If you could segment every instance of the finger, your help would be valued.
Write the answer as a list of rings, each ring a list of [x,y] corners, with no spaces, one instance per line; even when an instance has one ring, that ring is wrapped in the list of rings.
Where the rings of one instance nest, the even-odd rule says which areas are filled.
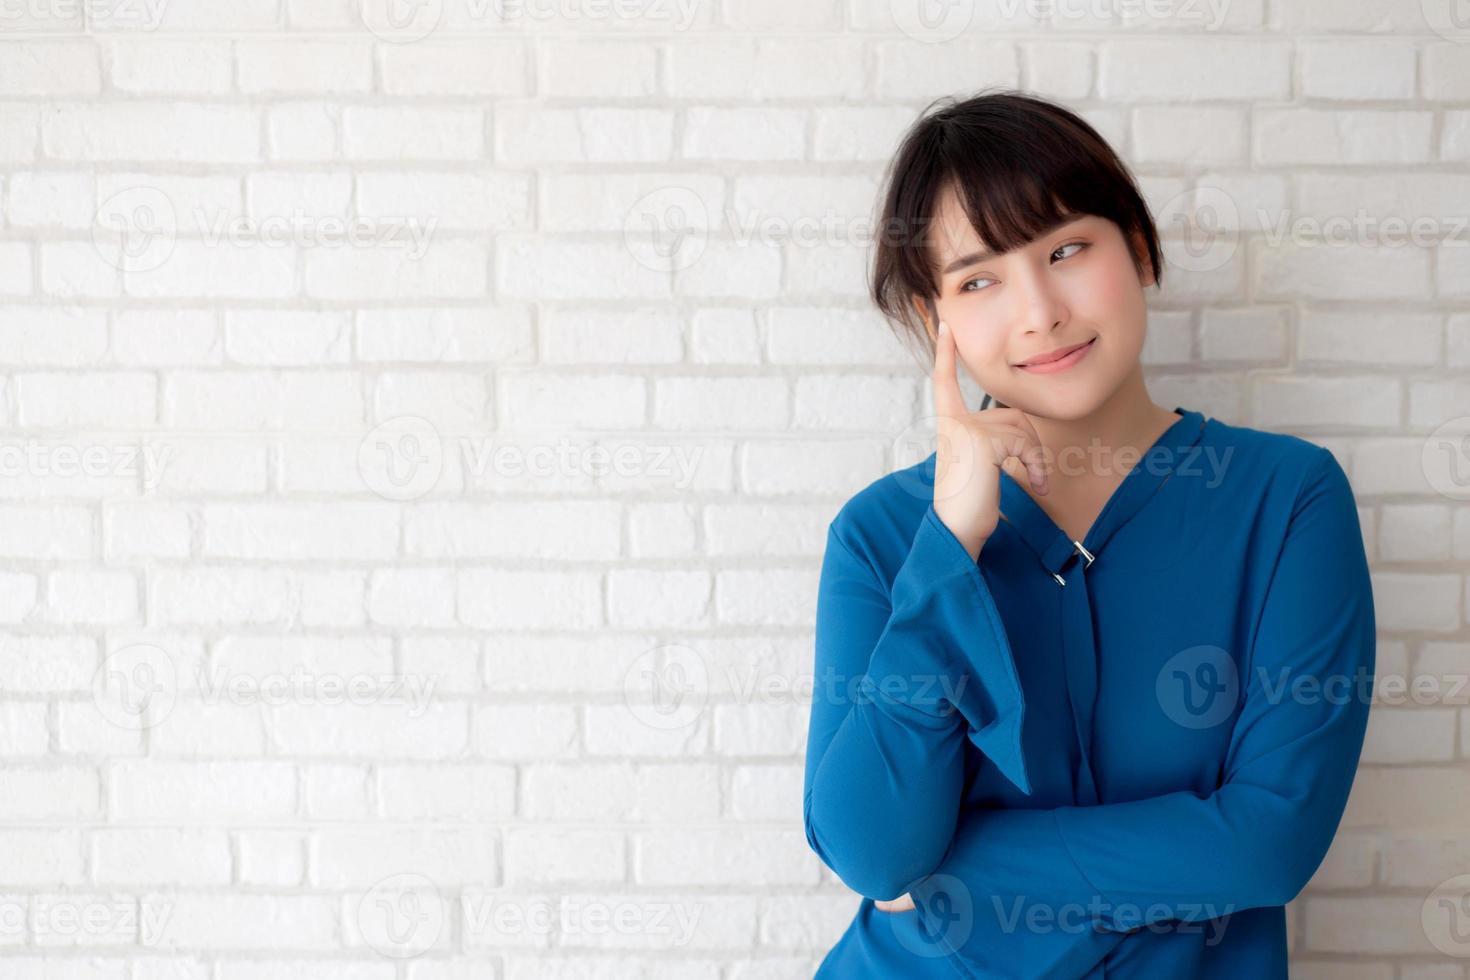
[[[1026,479],[1036,491],[1043,494],[1049,491],[1044,450],[1040,445],[1034,430],[1025,420],[1018,419],[1013,408],[990,410],[1000,413],[1000,417],[993,419],[987,418],[984,427],[994,464],[1003,469],[1012,456],[1021,464],[1026,473]],[[976,413],[975,418],[988,416],[988,412]]]
[[[1049,475],[1047,470],[1045,449],[1036,430],[1028,418],[1019,409],[1008,408],[1009,420],[1021,437],[1021,441],[1009,447],[1012,452],[1026,468],[1028,479],[1033,489],[1042,494],[1049,492]]]
[[[952,331],[942,319],[937,333],[935,361],[932,378],[936,414],[953,418],[959,418],[969,414],[956,374],[956,349]]]

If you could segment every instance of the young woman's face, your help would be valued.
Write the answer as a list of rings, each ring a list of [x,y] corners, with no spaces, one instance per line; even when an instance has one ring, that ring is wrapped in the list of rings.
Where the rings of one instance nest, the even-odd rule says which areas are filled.
[[[1141,277],[1120,227],[1106,218],[1081,213],[1014,251],[989,256],[951,191],[942,197],[929,243],[941,268],[937,312],[953,332],[960,357],[981,387],[999,402],[1042,417],[1064,419],[1084,418],[1105,401],[1138,365],[1147,323],[1143,288],[1154,281],[1146,259]],[[1081,344],[1087,347],[1055,364],[1038,367],[1021,366],[1027,361]]]

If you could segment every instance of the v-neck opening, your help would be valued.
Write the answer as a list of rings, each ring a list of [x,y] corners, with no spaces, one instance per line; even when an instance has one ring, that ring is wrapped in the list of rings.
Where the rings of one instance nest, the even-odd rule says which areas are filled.
[[[1139,507],[1174,471],[1177,461],[1171,459],[1163,466],[1151,465],[1150,458],[1164,449],[1170,454],[1198,442],[1205,420],[1200,412],[1177,406],[1172,410],[1180,416],[1151,443],[1114,489],[1081,539],[1081,546],[1095,555],[1116,526],[1121,526],[1132,513],[1122,514],[1126,502]],[[1056,572],[1076,551],[1074,540],[1005,469],[1001,467],[1001,519],[1014,526],[1051,572]]]

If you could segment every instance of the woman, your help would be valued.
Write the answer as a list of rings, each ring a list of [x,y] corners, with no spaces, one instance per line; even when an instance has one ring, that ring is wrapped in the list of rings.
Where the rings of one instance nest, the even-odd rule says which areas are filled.
[[[1371,696],[1375,631],[1369,575],[1352,491],[1332,453],[1297,437],[1227,424],[1184,406],[1169,411],[1150,400],[1139,361],[1146,328],[1145,288],[1160,281],[1157,231],[1129,172],[1094,129],[1061,106],[1005,91],[945,105],[915,122],[890,168],[872,287],[878,307],[931,357],[937,453],[873,482],[847,501],[830,524],[817,605],[815,684],[805,771],[804,819],[810,846],[863,900],[851,925],[823,962],[818,977],[1287,977],[1285,905],[1310,879],[1332,840],[1355,774]],[[998,406],[969,411],[957,381],[960,361]]]

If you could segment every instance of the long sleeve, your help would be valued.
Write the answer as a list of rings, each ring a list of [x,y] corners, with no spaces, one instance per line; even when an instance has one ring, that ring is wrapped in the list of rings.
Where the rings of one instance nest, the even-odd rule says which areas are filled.
[[[1335,833],[1355,775],[1368,714],[1375,659],[1375,624],[1369,575],[1353,496],[1346,477],[1330,452],[1321,448],[1300,489],[1261,607],[1261,613],[1238,679],[1239,701],[1219,786],[1206,795],[1182,791],[1131,802],[1051,809],[977,811],[966,815],[952,848],[931,876],[912,890],[922,915],[951,905],[956,888],[989,912],[1015,909],[1017,900],[1080,914],[1098,928],[1125,930],[1164,920],[1199,921],[1251,908],[1284,905],[1298,893],[1318,867]],[[986,960],[987,930],[976,929],[959,951],[974,963]]]
[[[969,738],[1022,792],[1031,793],[1020,744],[1024,701],[1009,646],[992,597],[974,561],[929,505],[890,589],[884,587],[876,571],[843,540],[835,521],[830,525],[817,598],[814,686],[804,780],[804,825],[811,848],[844,882],[862,895],[885,900],[897,897],[936,866],[953,841],[964,783],[964,739]]]

